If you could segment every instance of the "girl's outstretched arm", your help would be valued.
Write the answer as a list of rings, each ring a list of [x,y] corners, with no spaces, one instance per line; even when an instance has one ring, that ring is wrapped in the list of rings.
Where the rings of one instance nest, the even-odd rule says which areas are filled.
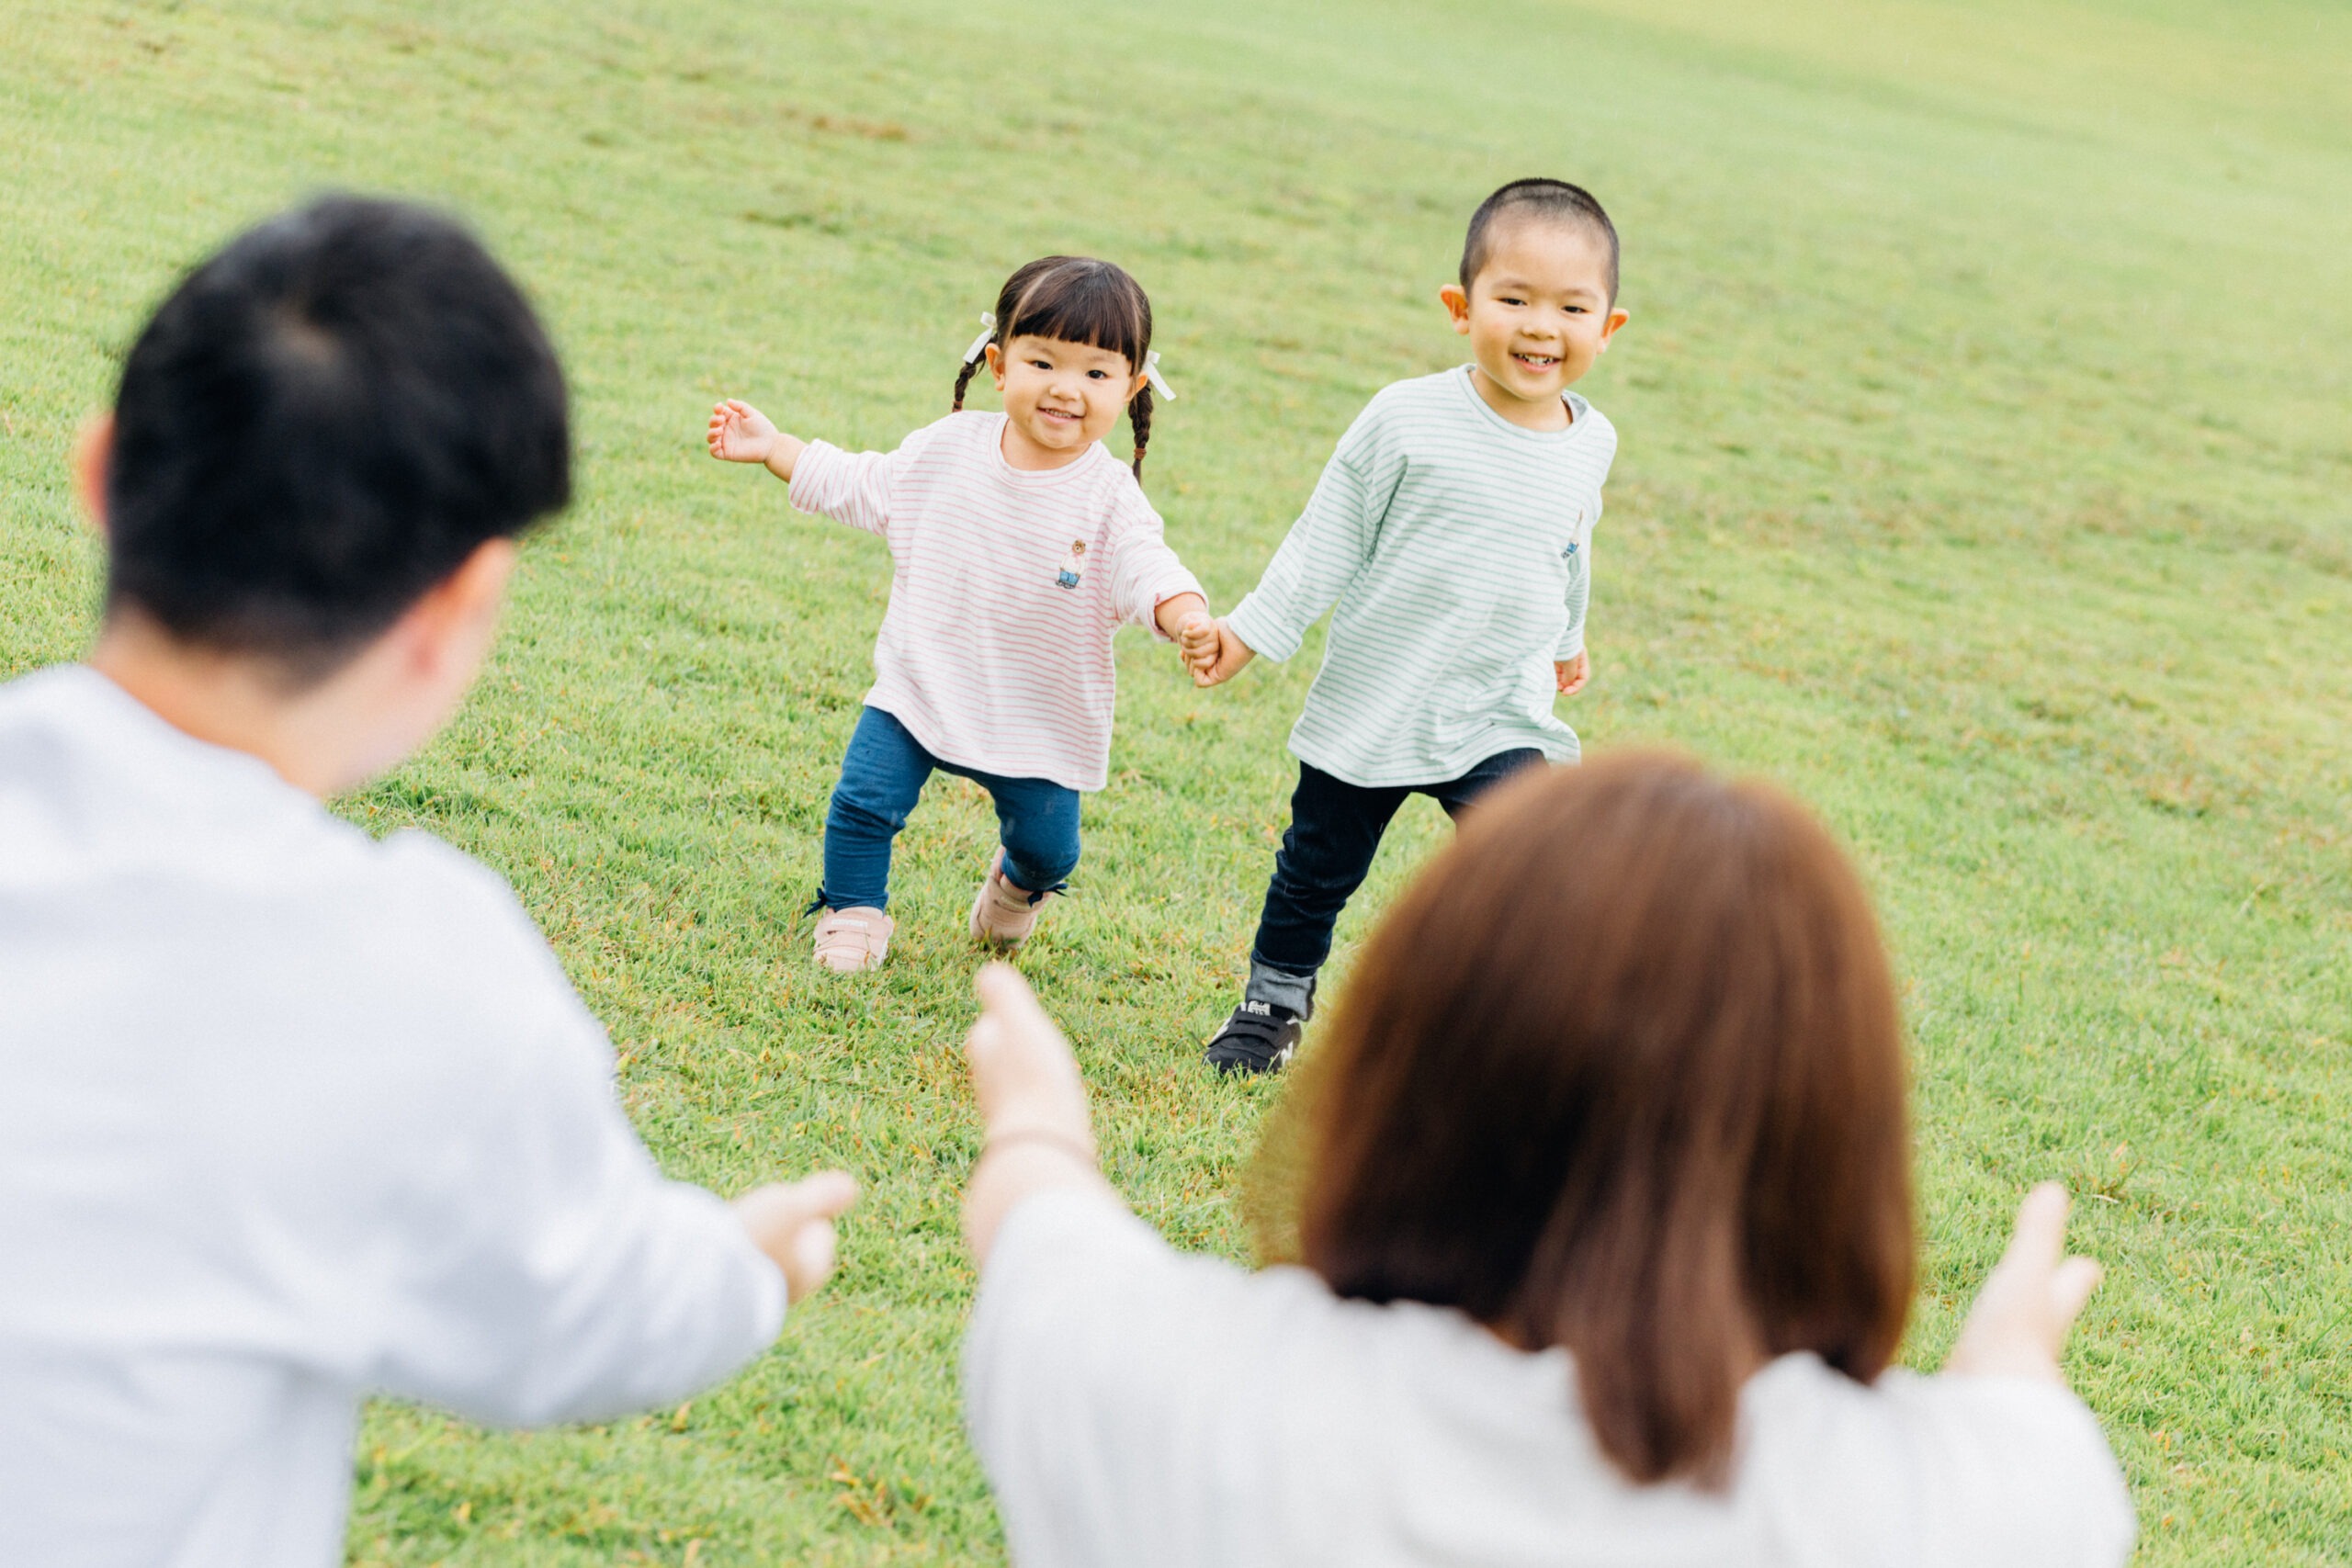
[[[731,398],[714,405],[706,438],[712,457],[725,461],[762,463],[779,479],[789,481],[806,443],[795,436],[779,431],[763,414],[748,403]]]

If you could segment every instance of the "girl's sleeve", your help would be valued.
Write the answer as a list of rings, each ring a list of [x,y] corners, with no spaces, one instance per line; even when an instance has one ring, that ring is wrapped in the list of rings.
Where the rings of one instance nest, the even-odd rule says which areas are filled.
[[[1189,592],[1206,596],[1198,581],[1165,541],[1162,520],[1145,503],[1139,502],[1114,536],[1113,594],[1114,612],[1122,623],[1143,625],[1166,640],[1157,626],[1156,612],[1170,598]]]
[[[889,453],[850,453],[820,439],[809,443],[797,462],[787,493],[793,506],[804,512],[820,513],[887,538],[889,532],[893,483],[907,446]]]
[[[1227,625],[1254,653],[1280,661],[1295,653],[1306,630],[1335,603],[1373,554],[1385,512],[1402,472],[1402,458],[1382,439],[1383,410],[1377,400],[1345,434],[1303,512],[1274,555],[1257,587],[1228,615]]]

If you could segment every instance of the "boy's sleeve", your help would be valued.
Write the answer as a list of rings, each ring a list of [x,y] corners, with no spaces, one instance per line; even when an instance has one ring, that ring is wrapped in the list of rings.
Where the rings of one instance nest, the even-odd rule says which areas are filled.
[[[1575,658],[1585,650],[1584,632],[1589,596],[1593,530],[1589,524],[1582,530],[1575,555],[1570,561],[1566,596],[1567,619],[1554,656],[1555,663]]]
[[[1303,512],[1274,555],[1257,587],[1227,616],[1227,626],[1256,654],[1280,661],[1294,655],[1306,630],[1334,604],[1372,555],[1386,509],[1402,472],[1402,456],[1388,455],[1381,437],[1382,410],[1377,400],[1346,432]]]
[[[1188,592],[1207,597],[1195,577],[1183,565],[1165,540],[1163,523],[1147,503],[1138,502],[1114,536],[1113,599],[1114,612],[1122,623],[1142,625],[1165,640],[1155,621],[1158,607],[1170,598]]]
[[[891,511],[892,486],[905,446],[890,453],[847,452],[825,441],[810,441],[795,465],[787,494],[794,507],[804,512],[819,513],[888,538]]]
[[[410,1254],[379,1329],[372,1386],[499,1425],[600,1419],[679,1401],[729,1375],[774,1340],[786,1311],[784,1280],[724,1201],[707,1190],[662,1176],[615,1096],[608,1043],[556,971],[557,996],[543,985],[536,1025],[506,1058],[503,1081],[483,1085],[441,1152],[426,1197],[401,1226]]]

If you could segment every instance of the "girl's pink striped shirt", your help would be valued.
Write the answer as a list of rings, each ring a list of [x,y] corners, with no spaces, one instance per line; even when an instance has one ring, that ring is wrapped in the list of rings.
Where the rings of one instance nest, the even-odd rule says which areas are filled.
[[[1082,792],[1104,786],[1115,694],[1112,637],[1122,623],[1151,626],[1159,604],[1200,586],[1164,541],[1162,523],[1128,469],[1098,443],[1059,469],[1015,470],[1001,453],[1005,415],[967,410],[910,434],[892,453],[852,453],[813,441],[797,461],[789,491],[792,504],[884,536],[895,562],[890,598],[876,647],[876,681],[864,701],[894,715],[935,758],[1000,776],[1046,779]]]

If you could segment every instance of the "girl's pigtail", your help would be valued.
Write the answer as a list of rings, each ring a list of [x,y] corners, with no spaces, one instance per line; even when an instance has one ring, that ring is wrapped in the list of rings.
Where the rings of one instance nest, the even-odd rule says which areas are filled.
[[[1127,408],[1134,438],[1133,473],[1139,484],[1150,432],[1153,404],[1151,389],[1148,385],[1138,389]]]
[[[956,384],[950,412],[962,412],[967,388],[984,357],[985,349],[992,344],[1005,341],[1011,334],[1000,332],[997,315],[993,312],[984,312],[980,318],[982,332],[967,347]]]

